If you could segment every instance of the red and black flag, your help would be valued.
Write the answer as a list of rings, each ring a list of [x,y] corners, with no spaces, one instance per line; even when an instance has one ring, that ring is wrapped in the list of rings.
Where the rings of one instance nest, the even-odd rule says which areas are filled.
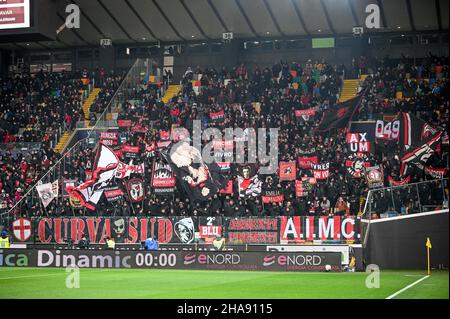
[[[358,178],[364,175],[364,171],[365,167],[369,167],[370,165],[369,159],[365,153],[350,153],[349,157],[346,159],[345,163],[348,174],[355,178]]]
[[[99,138],[101,142],[105,145],[110,146],[110,147],[118,145],[118,140],[119,142],[118,136],[118,132],[114,132],[102,131],[103,132],[99,132]]]
[[[154,161],[153,163],[152,174],[151,185],[155,194],[160,195],[172,195],[174,191],[176,183],[174,174],[170,165],[159,161]]]
[[[439,130],[422,120],[403,111],[400,115],[400,134],[401,160],[402,164],[401,175],[406,175],[407,166],[411,164],[423,168],[428,160],[437,150],[444,131]]]
[[[297,180],[295,182],[296,197],[303,197],[308,196],[309,192],[313,191],[314,185],[310,183],[310,179],[309,178],[305,178],[307,179]]]
[[[429,166],[425,166],[424,168],[424,172],[432,177],[436,179],[441,179],[448,175],[448,169],[446,168],[436,168]]]
[[[113,181],[119,164],[119,160],[113,150],[102,143],[100,143],[97,150],[92,177],[84,183],[76,187],[74,186],[65,187],[70,197],[74,197],[80,201],[81,205],[86,207],[89,209],[94,210],[104,191],[108,190],[110,188]]]
[[[279,177],[280,181],[291,181],[295,180],[296,176],[296,164],[295,160],[290,162],[280,162],[279,165]]]
[[[406,178],[399,180],[395,180],[392,176],[388,176],[388,181],[391,186],[399,186],[409,184],[411,179],[411,176],[407,176]]]
[[[383,169],[381,165],[374,165],[376,166],[365,167],[365,175],[367,183],[369,187],[370,188],[383,187],[384,183],[384,173]]]
[[[299,167],[303,169],[310,169],[312,164],[315,163],[316,165],[319,161],[318,156],[300,156],[302,157],[298,157]]]
[[[104,194],[107,201],[110,202],[115,202],[123,198],[124,192],[117,186],[115,186],[104,190]]]
[[[122,153],[125,158],[135,159],[140,157],[140,150],[139,146],[123,145],[122,148]]]
[[[237,180],[238,187],[239,197],[244,198],[253,198],[261,195],[262,187],[262,182],[259,178],[258,171],[256,165],[249,164],[240,166],[238,169],[238,173]]]
[[[217,112],[210,112],[210,116],[211,122],[217,123],[224,122],[225,118],[225,115],[224,110],[221,110]]]
[[[331,109],[324,112],[322,118],[315,131],[320,132],[324,132],[328,131],[332,128],[342,128],[346,127],[361,103],[364,93],[362,93],[347,101],[338,104],[336,109]]]
[[[312,163],[312,169],[314,177],[317,180],[324,180],[328,179],[329,175],[329,162],[325,162],[327,163],[320,163],[318,164]]]
[[[129,197],[132,202],[139,202],[143,200],[145,195],[145,190],[143,181],[139,178],[134,178],[129,180],[126,184]]]
[[[192,201],[202,201],[206,200],[227,186],[229,178],[221,169],[215,161],[209,164],[204,161],[199,150],[191,145],[185,141],[172,145],[170,151],[164,150],[160,153],[171,166],[179,183]]]

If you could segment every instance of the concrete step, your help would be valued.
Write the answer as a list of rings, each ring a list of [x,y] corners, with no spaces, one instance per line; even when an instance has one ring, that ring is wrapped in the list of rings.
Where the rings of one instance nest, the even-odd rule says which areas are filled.
[[[54,151],[60,153],[64,148],[70,139],[72,132],[71,131],[67,131],[63,133],[63,134],[58,142],[58,144],[54,147]]]
[[[170,99],[179,93],[181,89],[181,86],[179,85],[169,85],[169,86],[164,95],[162,99],[162,100],[164,103],[168,103]]]
[[[85,119],[89,119],[90,108],[92,105],[94,101],[95,101],[101,90],[100,88],[94,88],[91,92],[87,99],[84,102],[82,106],[83,111],[85,115]]]

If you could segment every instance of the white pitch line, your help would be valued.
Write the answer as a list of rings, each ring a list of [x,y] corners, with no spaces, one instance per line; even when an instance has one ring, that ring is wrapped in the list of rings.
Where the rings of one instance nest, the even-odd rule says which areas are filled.
[[[429,275],[427,275],[421,278],[409,285],[405,287],[391,295],[385,298],[386,299],[391,299],[395,297],[401,293],[412,287],[422,281],[431,276]]]
[[[64,272],[59,272],[55,273],[48,274],[36,275],[30,275],[24,276],[6,277],[0,278],[0,280],[16,279],[23,278],[30,278],[39,277],[52,276],[56,275],[67,274]],[[101,270],[96,270],[90,271],[88,272],[93,272],[106,270],[107,269],[103,269]],[[81,271],[80,269],[80,273],[81,275]]]
[[[0,278],[0,280],[17,279],[22,278],[26,278],[41,277],[57,275],[58,275],[63,273],[51,273],[53,274],[36,275],[23,276],[7,277]]]

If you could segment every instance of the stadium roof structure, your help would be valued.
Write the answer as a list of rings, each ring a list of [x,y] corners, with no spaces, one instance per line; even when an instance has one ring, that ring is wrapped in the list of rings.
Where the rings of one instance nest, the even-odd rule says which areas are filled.
[[[80,29],[66,29],[59,33],[56,41],[40,41],[27,44],[29,49],[57,48],[99,45],[100,38],[110,38],[113,44],[129,44],[150,43],[159,41],[169,43],[191,41],[207,41],[221,39],[224,32],[233,32],[235,38],[252,39],[302,37],[351,34],[353,26],[363,26],[367,15],[365,11],[367,5],[376,4],[380,7],[381,19],[381,28],[375,32],[420,32],[449,30],[449,0],[444,0],[58,0],[56,3],[58,24],[62,25],[67,14],[65,10],[68,4],[78,4],[81,10]],[[5,46],[22,47],[23,43],[10,43]]]

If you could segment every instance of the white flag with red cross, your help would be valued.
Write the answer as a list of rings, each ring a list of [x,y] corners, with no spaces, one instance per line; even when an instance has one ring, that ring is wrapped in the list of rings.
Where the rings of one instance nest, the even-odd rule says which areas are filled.
[[[23,218],[19,218],[12,223],[13,233],[16,238],[20,241],[26,241],[31,235],[32,230],[31,221],[27,219]]]

